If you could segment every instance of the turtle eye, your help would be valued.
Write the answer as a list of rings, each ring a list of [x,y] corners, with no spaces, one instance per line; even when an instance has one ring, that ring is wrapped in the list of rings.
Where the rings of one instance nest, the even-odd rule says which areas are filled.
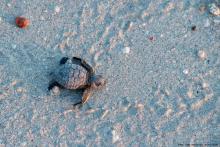
[[[101,75],[96,75],[98,76],[93,77],[92,82],[92,84],[94,88],[98,88],[98,89],[103,87],[105,85],[106,81]]]

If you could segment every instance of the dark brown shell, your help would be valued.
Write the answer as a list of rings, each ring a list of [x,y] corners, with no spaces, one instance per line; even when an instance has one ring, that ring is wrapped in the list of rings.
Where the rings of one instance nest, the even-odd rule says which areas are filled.
[[[66,88],[69,89],[75,89],[82,88],[88,84],[88,82],[89,74],[87,70],[81,66],[77,64],[69,63],[68,62],[64,64],[59,66],[55,71],[53,74],[53,78],[60,84]]]

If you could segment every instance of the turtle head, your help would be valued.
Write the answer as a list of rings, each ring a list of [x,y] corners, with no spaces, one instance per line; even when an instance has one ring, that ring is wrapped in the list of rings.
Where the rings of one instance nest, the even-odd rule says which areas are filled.
[[[98,89],[100,89],[106,85],[107,81],[102,75],[95,75],[91,77],[91,88]]]

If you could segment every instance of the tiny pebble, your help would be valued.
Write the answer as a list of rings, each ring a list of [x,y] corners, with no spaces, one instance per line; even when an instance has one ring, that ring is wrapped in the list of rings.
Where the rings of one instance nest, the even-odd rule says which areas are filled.
[[[139,110],[143,110],[144,109],[144,105],[140,103],[138,105],[137,103],[137,107]]]
[[[185,110],[187,106],[186,105],[186,104],[181,103],[180,102],[179,107],[181,110]]]
[[[16,80],[12,82],[11,85],[12,86],[14,86],[19,82]]]
[[[27,142],[23,142],[19,145],[23,146],[27,146]]]
[[[149,39],[150,41],[154,41],[154,37],[152,36],[150,36]]]
[[[96,69],[102,65],[102,63],[100,62],[95,62],[94,69]]]
[[[198,50],[198,55],[201,60],[203,60],[207,58],[207,55],[205,51],[204,50],[200,50],[199,52]]]
[[[143,23],[142,26],[147,26],[147,23]]]
[[[15,90],[19,93],[22,93],[23,92],[23,88],[20,87]]]
[[[195,25],[191,27],[192,32],[193,31],[196,31],[196,26]]]
[[[90,54],[93,54],[95,51],[95,49],[93,45],[89,50]]]
[[[69,113],[74,111],[71,109],[69,110],[67,110],[63,112],[63,113],[66,118],[68,113],[69,115]]]
[[[167,97],[168,96],[170,95],[170,91],[168,89],[164,89],[166,90],[164,91]]]
[[[40,20],[45,20],[44,16],[40,16]]]
[[[216,16],[219,16],[220,14],[220,8],[214,3],[213,3],[209,5],[209,12],[212,14]]]
[[[67,45],[66,40],[64,40],[58,45],[62,53],[66,52],[64,50]]]
[[[187,38],[189,36],[186,34],[182,37]]]
[[[103,50],[99,50],[101,51],[97,51],[94,56],[94,62],[97,62],[98,60],[98,59],[103,52]]]
[[[172,52],[176,51],[176,48],[172,48],[171,50]]]
[[[188,69],[184,69],[183,72],[186,76],[189,72],[189,70]]]
[[[117,142],[120,138],[117,132],[115,131],[117,130],[112,130],[112,143],[113,143]]]
[[[6,5],[9,7],[11,7],[11,4],[9,3]]]
[[[169,107],[165,113],[165,116],[168,117],[172,114],[173,110],[170,108]]]
[[[193,97],[193,92],[190,88],[189,91],[187,93],[188,97],[191,98]]]
[[[207,82],[203,82],[202,84],[202,88],[205,89],[209,87],[209,84]]]
[[[122,107],[122,112],[127,112],[130,107],[130,105],[127,107]]]
[[[45,13],[48,13],[48,10],[46,9],[42,11]]]
[[[75,35],[77,33],[75,32],[64,32],[63,35],[65,37],[70,37]]]
[[[126,47],[122,49],[123,54],[129,54],[130,52],[130,47]]]
[[[60,12],[61,8],[58,6],[55,7],[55,12],[58,13]]]

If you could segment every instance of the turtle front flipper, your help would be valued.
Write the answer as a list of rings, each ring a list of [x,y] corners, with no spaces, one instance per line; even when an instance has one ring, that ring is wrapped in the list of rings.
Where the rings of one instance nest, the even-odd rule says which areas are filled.
[[[60,63],[60,65],[67,63],[65,62],[70,58],[66,57],[62,57],[64,58],[61,58]]]
[[[86,69],[91,75],[94,74],[94,69],[84,60],[80,58],[76,57],[72,57],[72,62],[74,62],[80,65]]]
[[[92,89],[90,88],[88,88],[84,90],[82,98],[82,101],[74,104],[73,106],[79,105],[80,104],[81,105],[87,102],[90,97],[92,94]]]

